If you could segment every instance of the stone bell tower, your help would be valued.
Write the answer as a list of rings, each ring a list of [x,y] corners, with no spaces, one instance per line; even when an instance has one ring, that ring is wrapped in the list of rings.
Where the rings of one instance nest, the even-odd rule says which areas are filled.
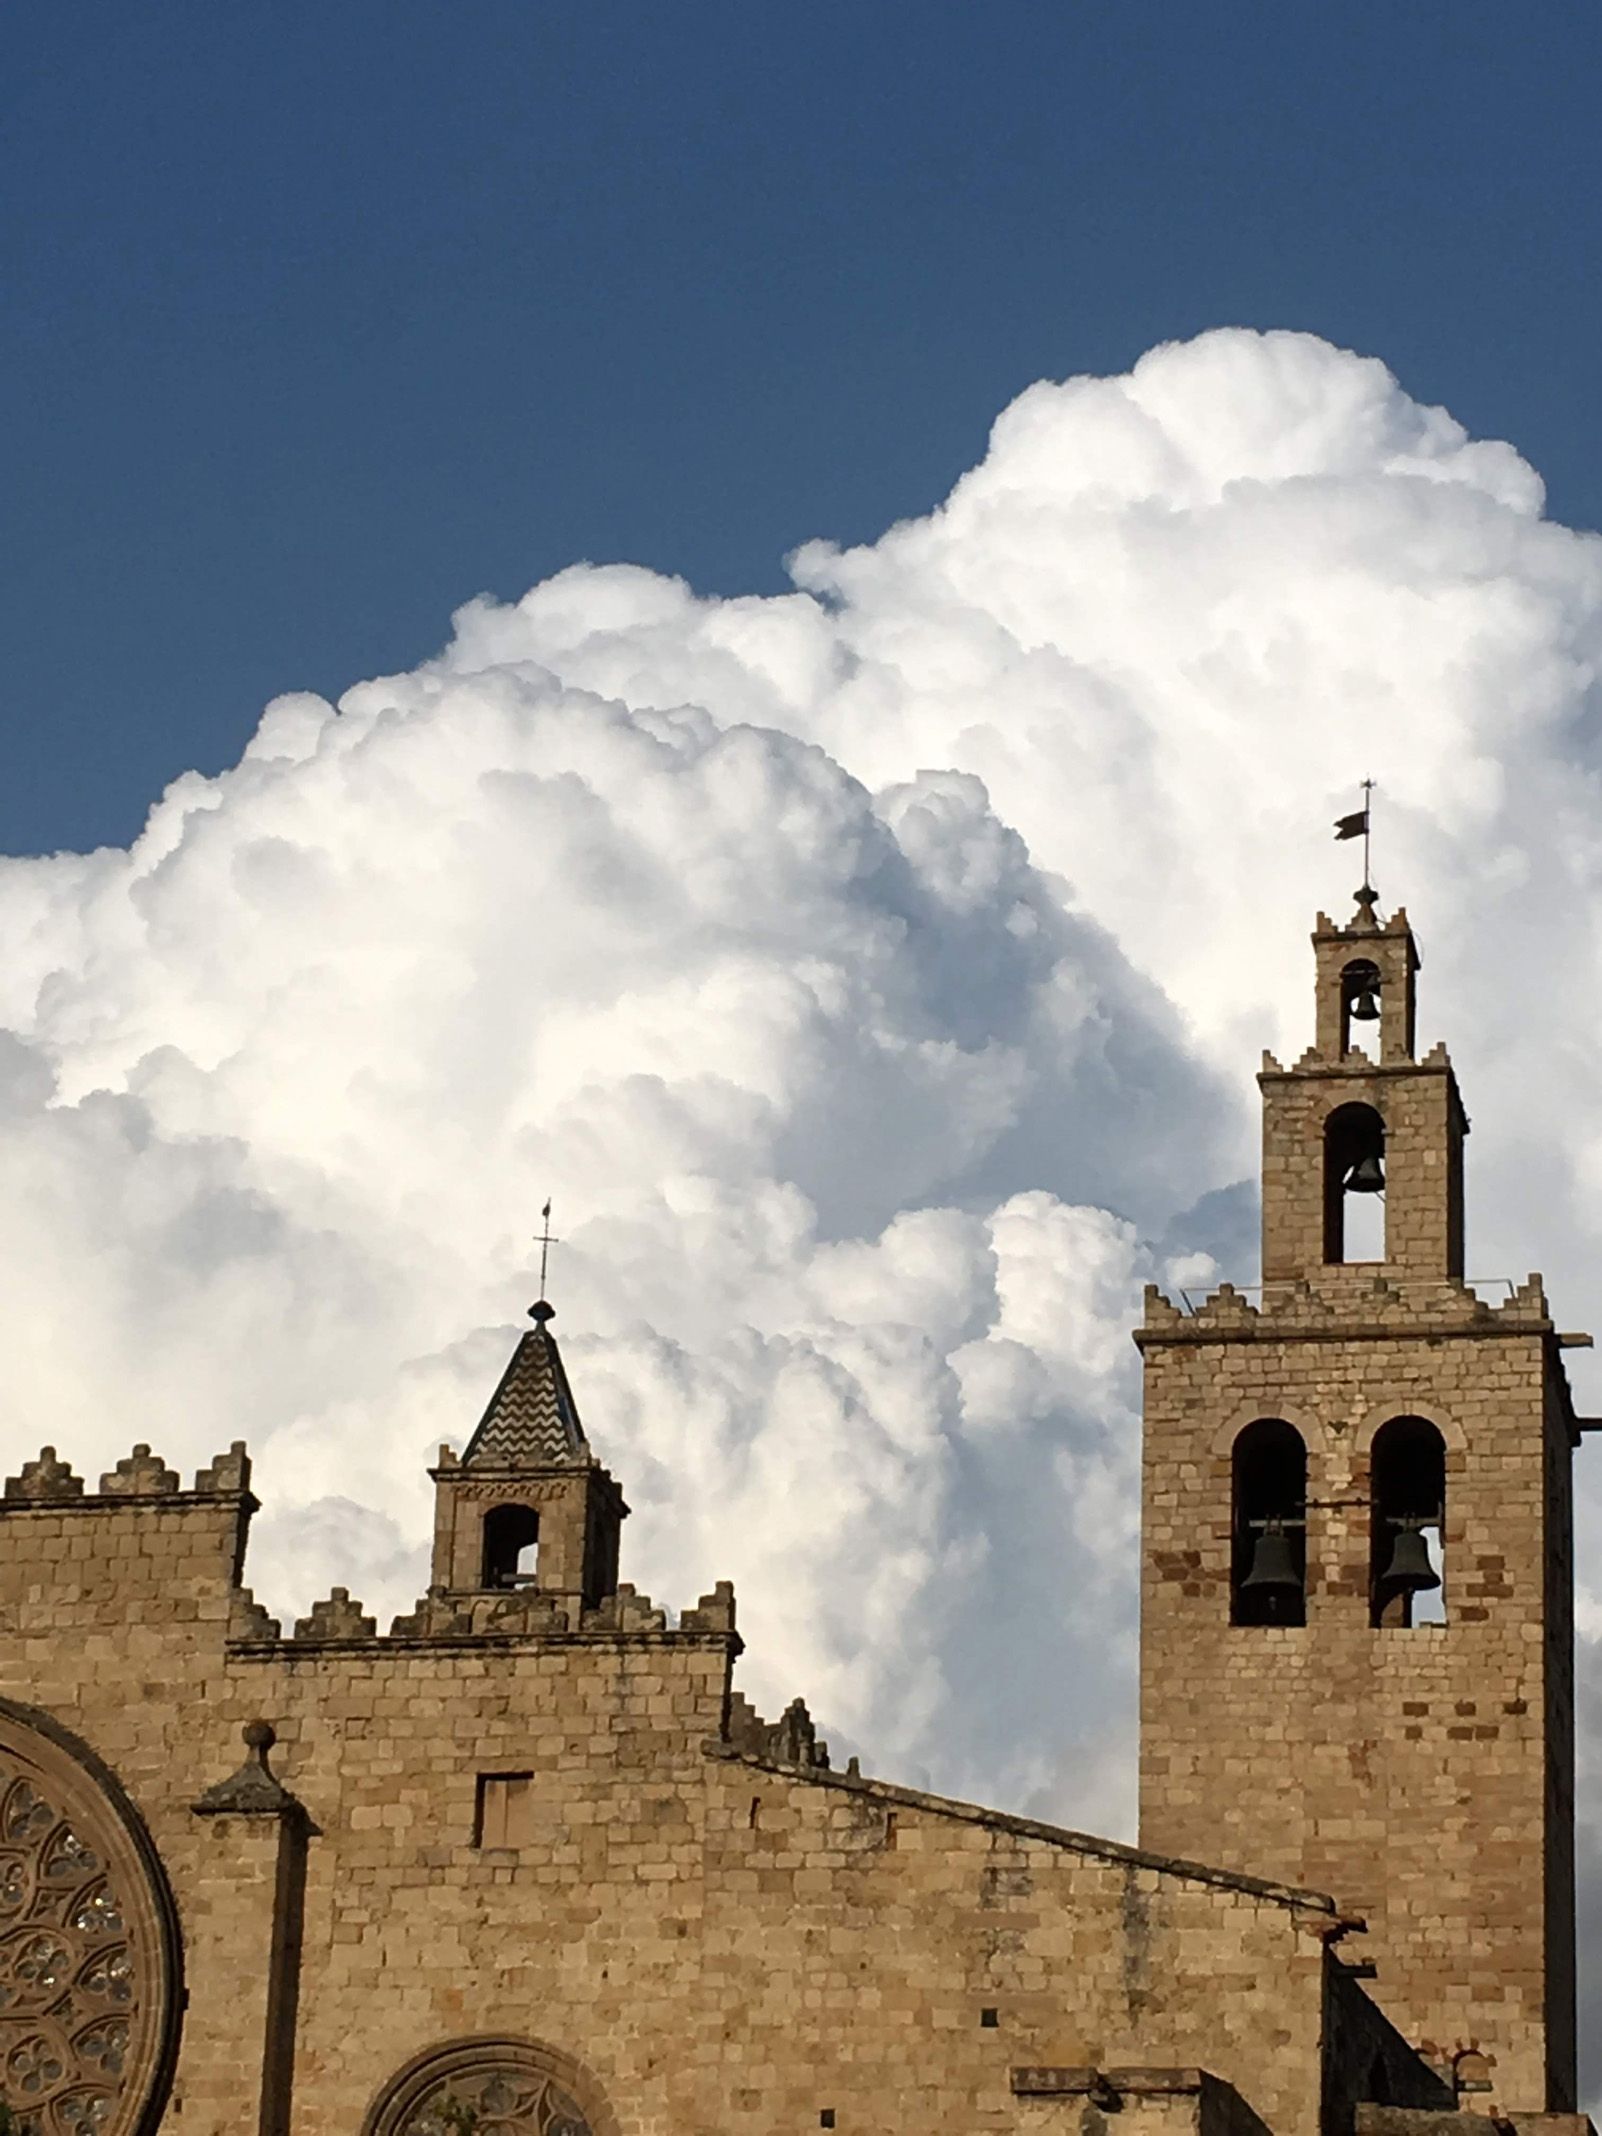
[[[589,1448],[550,1324],[555,1310],[542,1299],[529,1309],[534,1326],[524,1334],[460,1460],[445,1446],[431,1475],[436,1485],[436,1520],[426,1629],[578,1629],[583,1616],[617,1593],[620,1526],[628,1511],[619,1487]]]
[[[1463,1283],[1463,1109],[1445,1048],[1415,1052],[1417,946],[1404,911],[1382,921],[1366,888],[1348,925],[1317,922],[1315,1044],[1290,1068],[1263,1057],[1263,1285],[1256,1304],[1228,1284],[1192,1312],[1149,1290],[1139,1342],[1145,1362],[1140,1844],[1330,1893],[1371,1932],[1348,1950],[1377,1968],[1372,1993],[1426,2056],[1485,2085],[1501,2111],[1573,2108],[1575,2087],[1571,1454],[1579,1429],[1539,1276],[1486,1303]]]

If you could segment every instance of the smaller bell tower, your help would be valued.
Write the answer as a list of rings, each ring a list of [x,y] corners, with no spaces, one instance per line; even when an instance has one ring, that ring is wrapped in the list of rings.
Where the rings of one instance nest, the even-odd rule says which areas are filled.
[[[1463,1144],[1469,1127],[1445,1047],[1436,1045],[1422,1061],[1415,1058],[1416,978],[1422,961],[1404,908],[1379,923],[1372,889],[1364,888],[1353,921],[1341,929],[1320,913],[1315,931],[1315,1045],[1289,1070],[1266,1055],[1259,1080],[1263,1095],[1263,1281],[1266,1286],[1295,1281],[1373,1258],[1402,1275],[1460,1280],[1463,1273]],[[1383,1249],[1372,1255],[1352,1250],[1356,1196],[1383,1215]]]
[[[524,1333],[462,1457],[442,1445],[435,1469],[436,1513],[430,1596],[436,1608],[465,1610],[475,1619],[506,1614],[511,1597],[524,1604],[515,1614],[535,1615],[577,1630],[582,1613],[617,1592],[620,1526],[628,1511],[619,1487],[589,1448],[550,1324],[555,1311],[543,1298],[529,1310],[534,1327]]]
[[[1445,1047],[1417,1053],[1415,988],[1422,960],[1405,911],[1382,920],[1366,884],[1345,927],[1320,914],[1314,933],[1314,1044],[1290,1067],[1264,1055],[1261,1294],[1225,1285],[1192,1312],[1149,1289],[1140,1343],[1145,1373],[1141,1634],[1141,1845],[1328,1893],[1367,1924],[1376,1998],[1412,2043],[1444,2067],[1471,2053],[1489,2070],[1489,2111],[1573,2109],[1575,2078],[1571,1453],[1579,1437],[1555,1328],[1537,1275],[1488,1300],[1464,1284],[1463,1150],[1468,1124]]]

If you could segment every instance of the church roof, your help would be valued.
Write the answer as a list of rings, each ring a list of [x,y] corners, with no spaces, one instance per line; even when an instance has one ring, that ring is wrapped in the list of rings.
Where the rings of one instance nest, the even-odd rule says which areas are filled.
[[[523,1335],[464,1453],[463,1466],[482,1465],[541,1466],[589,1459],[589,1449],[554,1338],[548,1329],[553,1310],[543,1299],[530,1309],[536,1326]]]

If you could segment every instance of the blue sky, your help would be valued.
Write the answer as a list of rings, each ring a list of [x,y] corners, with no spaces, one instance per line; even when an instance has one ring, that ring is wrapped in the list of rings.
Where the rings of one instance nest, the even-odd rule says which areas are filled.
[[[1416,398],[1444,402],[1477,433],[1510,436],[1547,476],[1554,512],[1583,526],[1602,521],[1596,101],[1602,18],[1590,7],[1455,5],[809,5],[347,1],[250,9],[89,3],[7,10],[0,157],[8,440],[0,849],[22,853],[127,838],[166,779],[231,761],[267,696],[409,666],[444,640],[450,608],[481,589],[509,596],[575,558],[640,560],[722,593],[781,585],[783,553],[812,534],[857,540],[933,503],[979,452],[993,414],[1031,378],[1124,367],[1150,343],[1222,323],[1299,326],[1385,358]]]

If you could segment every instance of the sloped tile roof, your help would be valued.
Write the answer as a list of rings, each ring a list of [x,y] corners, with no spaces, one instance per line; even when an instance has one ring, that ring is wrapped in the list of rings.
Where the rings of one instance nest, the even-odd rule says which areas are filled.
[[[547,1325],[553,1310],[543,1302],[531,1309],[537,1325],[524,1334],[463,1456],[463,1467],[479,1464],[539,1466],[588,1459],[589,1449],[557,1347]]]

